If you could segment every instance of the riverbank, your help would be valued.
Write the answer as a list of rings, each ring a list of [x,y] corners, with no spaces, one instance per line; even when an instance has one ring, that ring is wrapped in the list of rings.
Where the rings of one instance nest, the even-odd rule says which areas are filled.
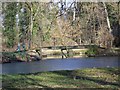
[[[105,88],[114,89],[120,89],[119,82],[120,82],[120,78],[118,78],[118,77],[120,73],[118,68],[95,68],[91,69],[85,69],[73,70],[67,71],[69,70],[61,71],[44,72],[32,74],[20,74],[6,75],[2,75],[2,87],[5,88],[18,88],[22,89],[27,88],[59,88],[102,88],[107,89]]]
[[[25,62],[36,61],[41,60],[41,58],[38,52],[35,51],[37,50],[29,50],[29,51],[13,52],[2,52],[2,60],[0,60],[0,63],[5,63],[20,62]],[[68,56],[67,58],[73,58],[88,57],[107,57],[114,56],[112,57],[116,56],[120,56],[120,48],[113,48],[111,49],[100,49],[96,51],[99,53],[95,54],[94,53],[94,52],[91,52],[91,51],[91,50],[87,49],[73,49],[69,52],[69,55],[66,54],[68,53],[65,49],[63,52],[63,53]],[[60,49],[42,49],[42,60],[51,59],[57,59],[66,58],[65,56],[62,56],[62,53]],[[90,52],[87,56],[86,52],[88,52],[89,50]],[[90,53],[93,53],[94,54],[92,54]]]

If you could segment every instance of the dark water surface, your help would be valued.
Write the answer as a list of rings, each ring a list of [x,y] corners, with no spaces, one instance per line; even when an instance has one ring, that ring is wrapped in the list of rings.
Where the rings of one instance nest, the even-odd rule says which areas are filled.
[[[12,63],[0,64],[1,69],[2,67],[2,72],[1,70],[0,74],[15,74],[20,73],[24,74],[25,72],[25,74],[29,73],[33,73],[45,71],[49,71],[64,70],[72,70],[77,69],[88,68],[92,68],[97,67],[95,68],[110,67],[120,67],[120,57],[90,57],[88,58],[73,58],[65,59],[49,60],[44,60],[32,62],[28,62]]]

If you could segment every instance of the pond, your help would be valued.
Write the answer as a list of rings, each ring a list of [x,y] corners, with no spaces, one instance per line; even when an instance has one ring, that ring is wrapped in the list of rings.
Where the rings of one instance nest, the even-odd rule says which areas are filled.
[[[77,58],[61,59],[42,60],[40,61],[28,62],[12,63],[10,63],[0,64],[0,67],[2,68],[2,72],[1,70],[0,74],[16,74],[20,73],[23,74],[34,73],[46,71],[50,71],[65,70],[73,70],[77,69],[90,68],[96,68],[111,67],[120,67],[120,57],[87,57],[83,58]]]

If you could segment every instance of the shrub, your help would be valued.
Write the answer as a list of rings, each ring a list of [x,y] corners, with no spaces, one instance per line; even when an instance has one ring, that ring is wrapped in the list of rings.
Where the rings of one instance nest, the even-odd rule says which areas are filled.
[[[96,46],[91,46],[90,45],[89,50],[87,50],[85,54],[88,56],[93,56],[97,54],[98,54],[98,47]]]

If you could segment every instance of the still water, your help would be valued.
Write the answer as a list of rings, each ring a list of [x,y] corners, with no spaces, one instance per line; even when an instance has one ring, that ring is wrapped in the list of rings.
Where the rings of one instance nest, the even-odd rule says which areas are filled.
[[[19,73],[24,74],[33,73],[46,71],[50,71],[65,70],[73,70],[78,69],[89,68],[93,68],[97,67],[95,68],[111,67],[120,67],[120,57],[89,57],[89,58],[87,57],[85,58],[76,58],[62,59],[58,59],[44,60],[31,62],[27,62],[13,63],[0,64],[1,69],[2,67],[0,74],[17,74]]]

